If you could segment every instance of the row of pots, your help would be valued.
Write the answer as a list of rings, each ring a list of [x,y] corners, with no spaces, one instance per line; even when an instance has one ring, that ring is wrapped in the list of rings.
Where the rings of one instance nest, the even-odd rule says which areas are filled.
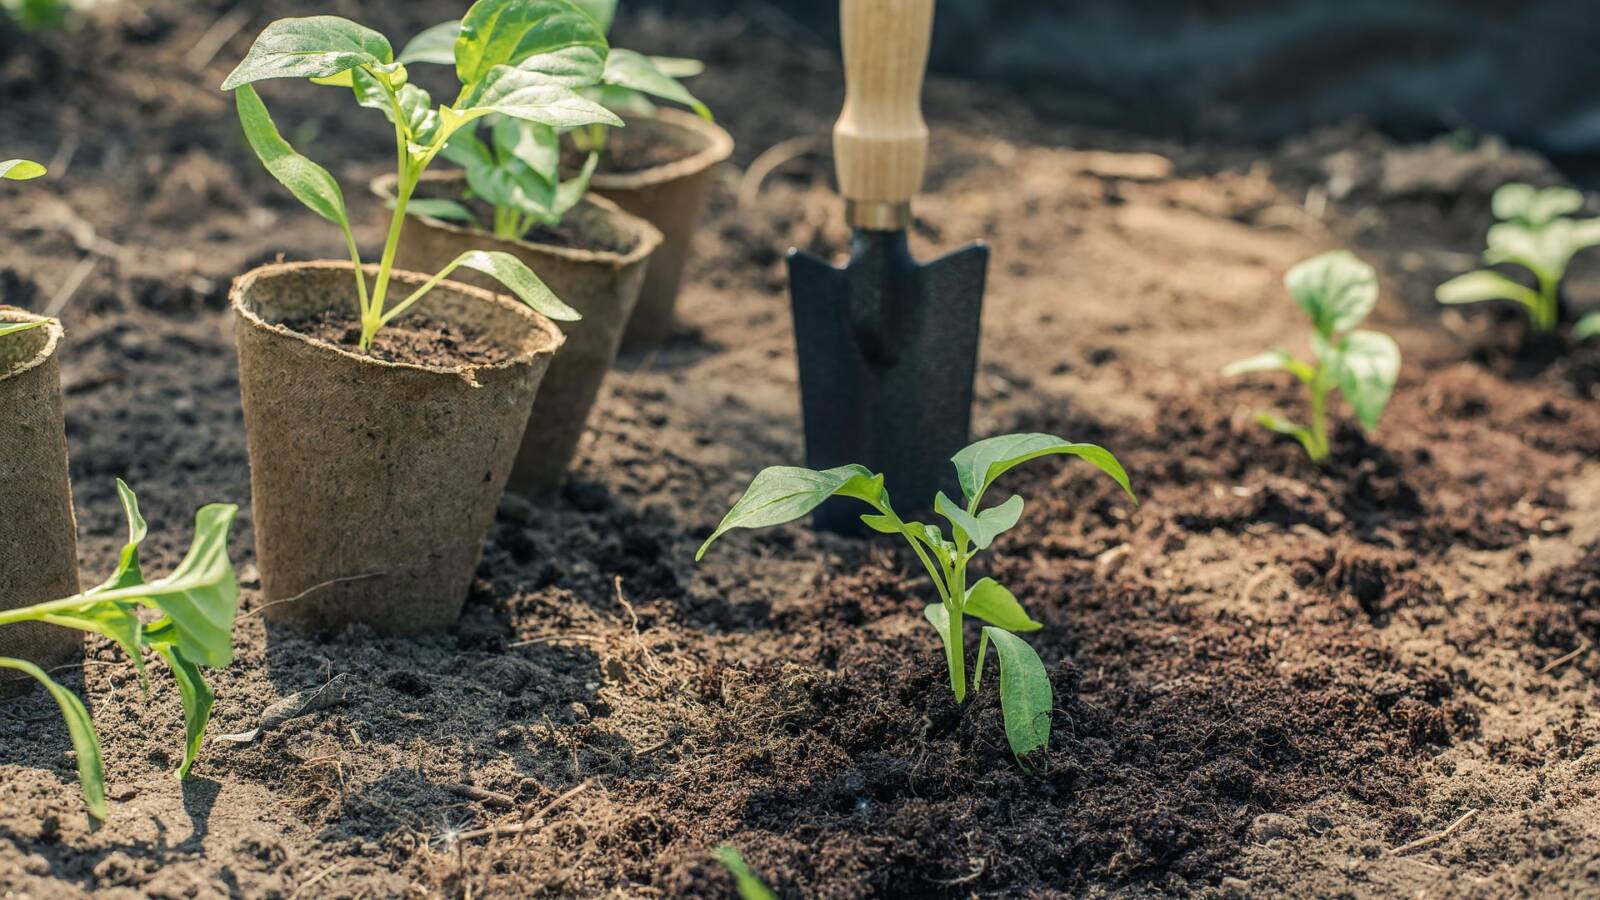
[[[503,489],[543,503],[557,494],[603,380],[620,348],[639,349],[661,342],[670,331],[681,274],[716,164],[732,154],[728,133],[691,115],[663,110],[628,125],[681,149],[678,161],[636,173],[595,175],[591,193],[562,224],[607,251],[501,239],[440,221],[414,218],[403,231],[393,281],[408,292],[465,250],[501,250],[518,256],[584,318],[561,329],[473,273],[442,283],[414,309],[503,350],[504,362],[448,368],[387,362],[310,338],[283,325],[320,312],[354,309],[350,262],[265,265],[238,278],[231,289],[251,471],[257,561],[268,619],[322,631],[358,621],[386,634],[423,633],[457,620]],[[57,356],[62,330],[53,323],[0,341],[0,394],[8,426],[0,431],[0,604],[20,607],[78,591],[75,537]],[[0,631],[0,655],[21,656],[49,667],[77,653],[78,633],[47,626],[9,626]],[[21,311],[0,309],[3,321],[35,318]],[[380,180],[373,189],[381,195],[393,186]]]

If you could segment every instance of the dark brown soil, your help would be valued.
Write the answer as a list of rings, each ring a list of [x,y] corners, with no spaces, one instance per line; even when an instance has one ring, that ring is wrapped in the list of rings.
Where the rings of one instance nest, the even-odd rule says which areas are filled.
[[[932,589],[898,547],[786,528],[730,536],[698,567],[692,552],[762,465],[800,462],[801,441],[782,251],[791,245],[836,255],[849,237],[826,157],[793,159],[740,209],[736,170],[719,179],[682,298],[683,329],[657,353],[622,361],[603,392],[565,495],[548,510],[505,504],[459,627],[421,640],[387,639],[360,628],[320,640],[264,627],[251,548],[249,482],[226,297],[228,279],[265,259],[341,257],[338,231],[297,206],[250,155],[215,84],[268,17],[327,9],[249,2],[252,23],[195,76],[183,58],[229,4],[159,2],[106,14],[55,50],[0,33],[0,134],[20,136],[10,152],[48,159],[74,146],[64,177],[0,190],[0,300],[42,309],[86,259],[95,264],[64,310],[68,422],[86,582],[104,577],[123,538],[112,477],[139,489],[152,525],[146,570],[163,573],[181,557],[193,508],[212,499],[246,503],[233,543],[245,585],[236,664],[216,675],[215,735],[249,729],[270,704],[347,672],[356,686],[347,702],[285,724],[250,746],[210,742],[187,785],[172,782],[182,724],[170,684],[142,696],[134,668],[106,640],[90,640],[85,669],[60,675],[88,698],[106,747],[113,820],[88,828],[55,707],[41,695],[0,707],[0,888],[26,896],[733,896],[713,849],[732,843],[783,897],[1213,896],[1586,897],[1600,884],[1600,395],[1600,347],[1519,366],[1494,315],[1439,314],[1431,289],[1472,264],[1489,220],[1488,190],[1513,169],[1432,192],[1371,174],[1412,152],[1360,127],[1331,129],[1273,148],[1178,145],[1040,122],[1010,96],[934,78],[926,99],[935,141],[914,243],[920,257],[981,237],[993,247],[975,423],[979,435],[1034,429],[1107,444],[1126,462],[1143,502],[1135,508],[1084,465],[1039,461],[1007,477],[1029,512],[985,564],[1046,626],[1030,638],[1053,675],[1055,735],[1030,774],[1009,757],[992,686],[956,707],[921,609]],[[1291,263],[1341,245],[1379,266],[1384,292],[1372,324],[1396,336],[1407,362],[1382,429],[1363,437],[1339,409],[1335,459],[1323,468],[1250,421],[1258,408],[1303,415],[1303,399],[1281,378],[1221,379],[1223,364],[1273,344],[1305,352],[1306,324],[1280,286]],[[739,165],[784,139],[827,131],[840,99],[836,61],[746,23],[624,22],[619,44],[709,60],[697,87],[739,142]],[[284,133],[354,186],[393,164],[381,116],[334,106],[312,86],[276,83],[262,90]],[[434,2],[346,5],[398,41],[459,9]],[[1577,309],[1600,302],[1600,256],[1579,259],[1566,290]],[[382,242],[379,209],[354,212],[364,247]],[[1516,157],[1516,177],[1556,178],[1541,160]],[[491,840],[474,829],[521,826]]]
[[[417,314],[410,314],[397,319],[377,333],[365,354],[387,362],[444,368],[497,365],[510,359],[510,354],[493,342],[468,334],[451,323]],[[308,318],[283,322],[284,326],[305,336],[357,352],[362,329],[359,317],[345,313],[325,311]]]
[[[648,140],[637,134],[632,134],[625,128],[611,128],[596,170],[599,174],[630,174],[670,164],[687,158],[693,153],[684,147],[668,145]],[[588,152],[580,150],[567,139],[562,146],[562,171],[573,173],[581,171],[589,156]]]

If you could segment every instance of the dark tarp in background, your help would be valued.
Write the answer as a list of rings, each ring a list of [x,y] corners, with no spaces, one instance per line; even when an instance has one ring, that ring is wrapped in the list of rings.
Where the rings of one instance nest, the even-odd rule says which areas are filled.
[[[1005,82],[1023,91],[1043,114],[1167,135],[1271,139],[1359,116],[1403,139],[1418,139],[1457,129],[1496,134],[1587,168],[1600,168],[1600,0],[992,0],[938,0],[932,67],[937,71]],[[767,26],[837,46],[837,0],[654,0],[656,6],[679,13],[738,13]]]

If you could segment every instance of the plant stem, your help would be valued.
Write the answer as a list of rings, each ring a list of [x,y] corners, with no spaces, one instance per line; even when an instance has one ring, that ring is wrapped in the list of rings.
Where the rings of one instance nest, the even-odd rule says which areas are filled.
[[[1327,388],[1321,385],[1322,373],[1319,366],[1318,376],[1311,390],[1311,423],[1310,438],[1307,449],[1312,460],[1319,463],[1324,461],[1330,456],[1330,445],[1328,435],[1326,417],[1326,404]]]
[[[1559,283],[1556,279],[1540,276],[1539,281],[1539,305],[1533,310],[1532,321],[1533,330],[1537,333],[1544,334],[1555,330],[1559,317]]]
[[[374,336],[383,323],[384,304],[400,236],[404,225],[408,205],[420,174],[408,163],[402,166],[398,184],[396,205],[376,279],[367,316],[363,318],[360,344],[361,350],[369,349]]]

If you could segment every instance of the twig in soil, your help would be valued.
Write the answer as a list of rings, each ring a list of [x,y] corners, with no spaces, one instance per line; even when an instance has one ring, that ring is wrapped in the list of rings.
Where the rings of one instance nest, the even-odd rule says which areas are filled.
[[[510,643],[506,645],[508,649],[511,649],[553,642],[567,641],[582,642],[605,642],[602,636],[578,633],[580,634],[560,634],[539,636]]]
[[[518,834],[542,826],[542,820],[556,809],[574,798],[592,785],[592,780],[587,780],[548,803],[522,822],[492,826],[460,832],[452,836],[446,835],[438,835],[435,840],[460,842],[480,838]]]
[[[52,298],[45,311],[45,315],[53,318],[58,316],[92,272],[99,260],[98,256],[88,255],[78,263]]]
[[[347,859],[334,864],[322,870],[296,887],[294,891],[289,894],[289,900],[294,900],[306,890],[319,882],[324,878],[336,871],[356,861],[352,859]]]
[[[828,136],[811,134],[795,137],[779,142],[761,153],[750,164],[740,182],[736,195],[738,209],[745,210],[752,208],[759,198],[760,191],[767,178],[776,170],[789,162],[814,152],[820,152],[828,146]]]
[[[518,802],[509,795],[459,783],[447,783],[441,786],[448,792],[469,799],[483,802],[491,806],[509,809],[516,808]]]
[[[1577,659],[1593,647],[1587,637],[1583,637],[1579,646],[1570,652],[1552,661],[1540,669],[1539,675],[1549,674],[1564,665]]]
[[[386,573],[382,572],[370,572],[357,575],[340,577],[323,582],[306,589],[295,596],[265,604],[247,614],[238,617],[239,621],[251,618],[261,613],[266,609],[278,605],[296,602],[317,591],[335,584],[377,577]]]
[[[243,8],[236,8],[218,18],[196,42],[184,58],[192,71],[199,72],[206,68],[230,39],[234,37],[250,20],[250,12]]]
[[[1255,593],[1261,586],[1268,579],[1277,571],[1270,565],[1263,568],[1248,580],[1241,590],[1238,601],[1242,605],[1247,605],[1253,602]]]
[[[1441,831],[1435,833],[1390,850],[1390,855],[1399,855],[1436,844],[1448,838],[1463,827],[1479,813],[1478,809],[1474,808],[1469,810]]]
[[[972,872],[954,879],[928,879],[933,883],[945,886],[955,886],[972,882],[979,878],[987,869],[987,857],[978,859],[978,865]]]

